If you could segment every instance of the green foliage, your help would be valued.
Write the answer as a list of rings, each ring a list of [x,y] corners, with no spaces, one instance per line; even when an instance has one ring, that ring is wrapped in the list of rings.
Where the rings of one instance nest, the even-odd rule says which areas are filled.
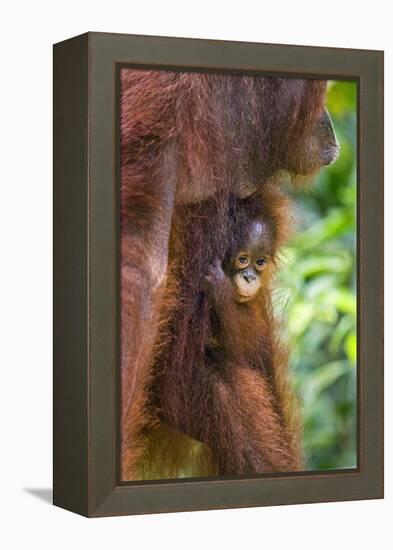
[[[288,316],[288,328],[292,349],[292,365],[295,375],[296,386],[302,400],[305,425],[305,448],[310,468],[315,470],[356,466],[356,83],[332,81],[329,85],[327,105],[331,115],[340,147],[340,156],[333,165],[322,170],[315,183],[306,194],[303,189],[295,194],[299,226],[295,236],[283,255],[283,266],[280,276],[280,288],[284,289],[285,309]]]

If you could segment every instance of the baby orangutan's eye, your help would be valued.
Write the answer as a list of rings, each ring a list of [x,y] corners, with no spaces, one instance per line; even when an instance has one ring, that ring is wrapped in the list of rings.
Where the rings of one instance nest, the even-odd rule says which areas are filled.
[[[249,260],[248,256],[244,255],[241,255],[237,258],[236,263],[236,267],[240,269],[243,269],[249,266]]]
[[[261,258],[257,260],[256,259],[255,265],[256,269],[260,271],[264,269],[266,266],[267,262],[266,258]]]

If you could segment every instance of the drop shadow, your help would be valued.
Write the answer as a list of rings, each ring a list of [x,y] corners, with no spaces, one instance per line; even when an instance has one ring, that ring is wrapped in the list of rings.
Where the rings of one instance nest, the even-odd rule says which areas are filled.
[[[24,491],[49,504],[53,504],[53,490],[49,488],[23,488]]]

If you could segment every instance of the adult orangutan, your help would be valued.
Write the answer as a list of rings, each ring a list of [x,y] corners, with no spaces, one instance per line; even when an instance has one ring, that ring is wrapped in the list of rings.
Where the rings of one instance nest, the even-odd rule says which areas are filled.
[[[270,282],[275,256],[286,232],[290,215],[287,199],[278,191],[279,175],[290,174],[293,183],[335,160],[338,148],[329,116],[324,108],[325,81],[122,69],[121,77],[121,364],[122,380],[121,461],[122,479],[136,479],[149,446],[150,433],[155,431],[164,440],[160,426],[165,426],[173,433],[181,433],[203,443],[211,472],[221,476],[301,469],[301,455],[292,398],[286,375],[286,351],[280,343],[280,330],[272,312]],[[251,248],[269,247],[260,266],[266,273],[251,300],[241,300],[237,285],[237,300],[228,291],[228,283],[235,287],[233,267],[243,254],[251,262]],[[174,448],[170,436],[164,461],[181,469],[182,453]],[[265,227],[265,235],[253,236],[257,227]]]

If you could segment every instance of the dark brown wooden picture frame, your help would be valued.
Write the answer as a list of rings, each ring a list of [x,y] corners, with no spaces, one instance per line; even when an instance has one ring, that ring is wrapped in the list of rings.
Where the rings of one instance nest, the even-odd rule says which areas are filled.
[[[383,498],[383,52],[375,51],[185,39],[98,33],[88,33],[54,45],[54,449],[54,504],[89,517],[363,499]],[[358,84],[358,359],[358,464],[356,469],[256,476],[252,478],[223,479],[215,478],[120,483],[118,470],[119,330],[119,207],[117,74],[121,64],[147,67],[347,80],[356,80]]]

